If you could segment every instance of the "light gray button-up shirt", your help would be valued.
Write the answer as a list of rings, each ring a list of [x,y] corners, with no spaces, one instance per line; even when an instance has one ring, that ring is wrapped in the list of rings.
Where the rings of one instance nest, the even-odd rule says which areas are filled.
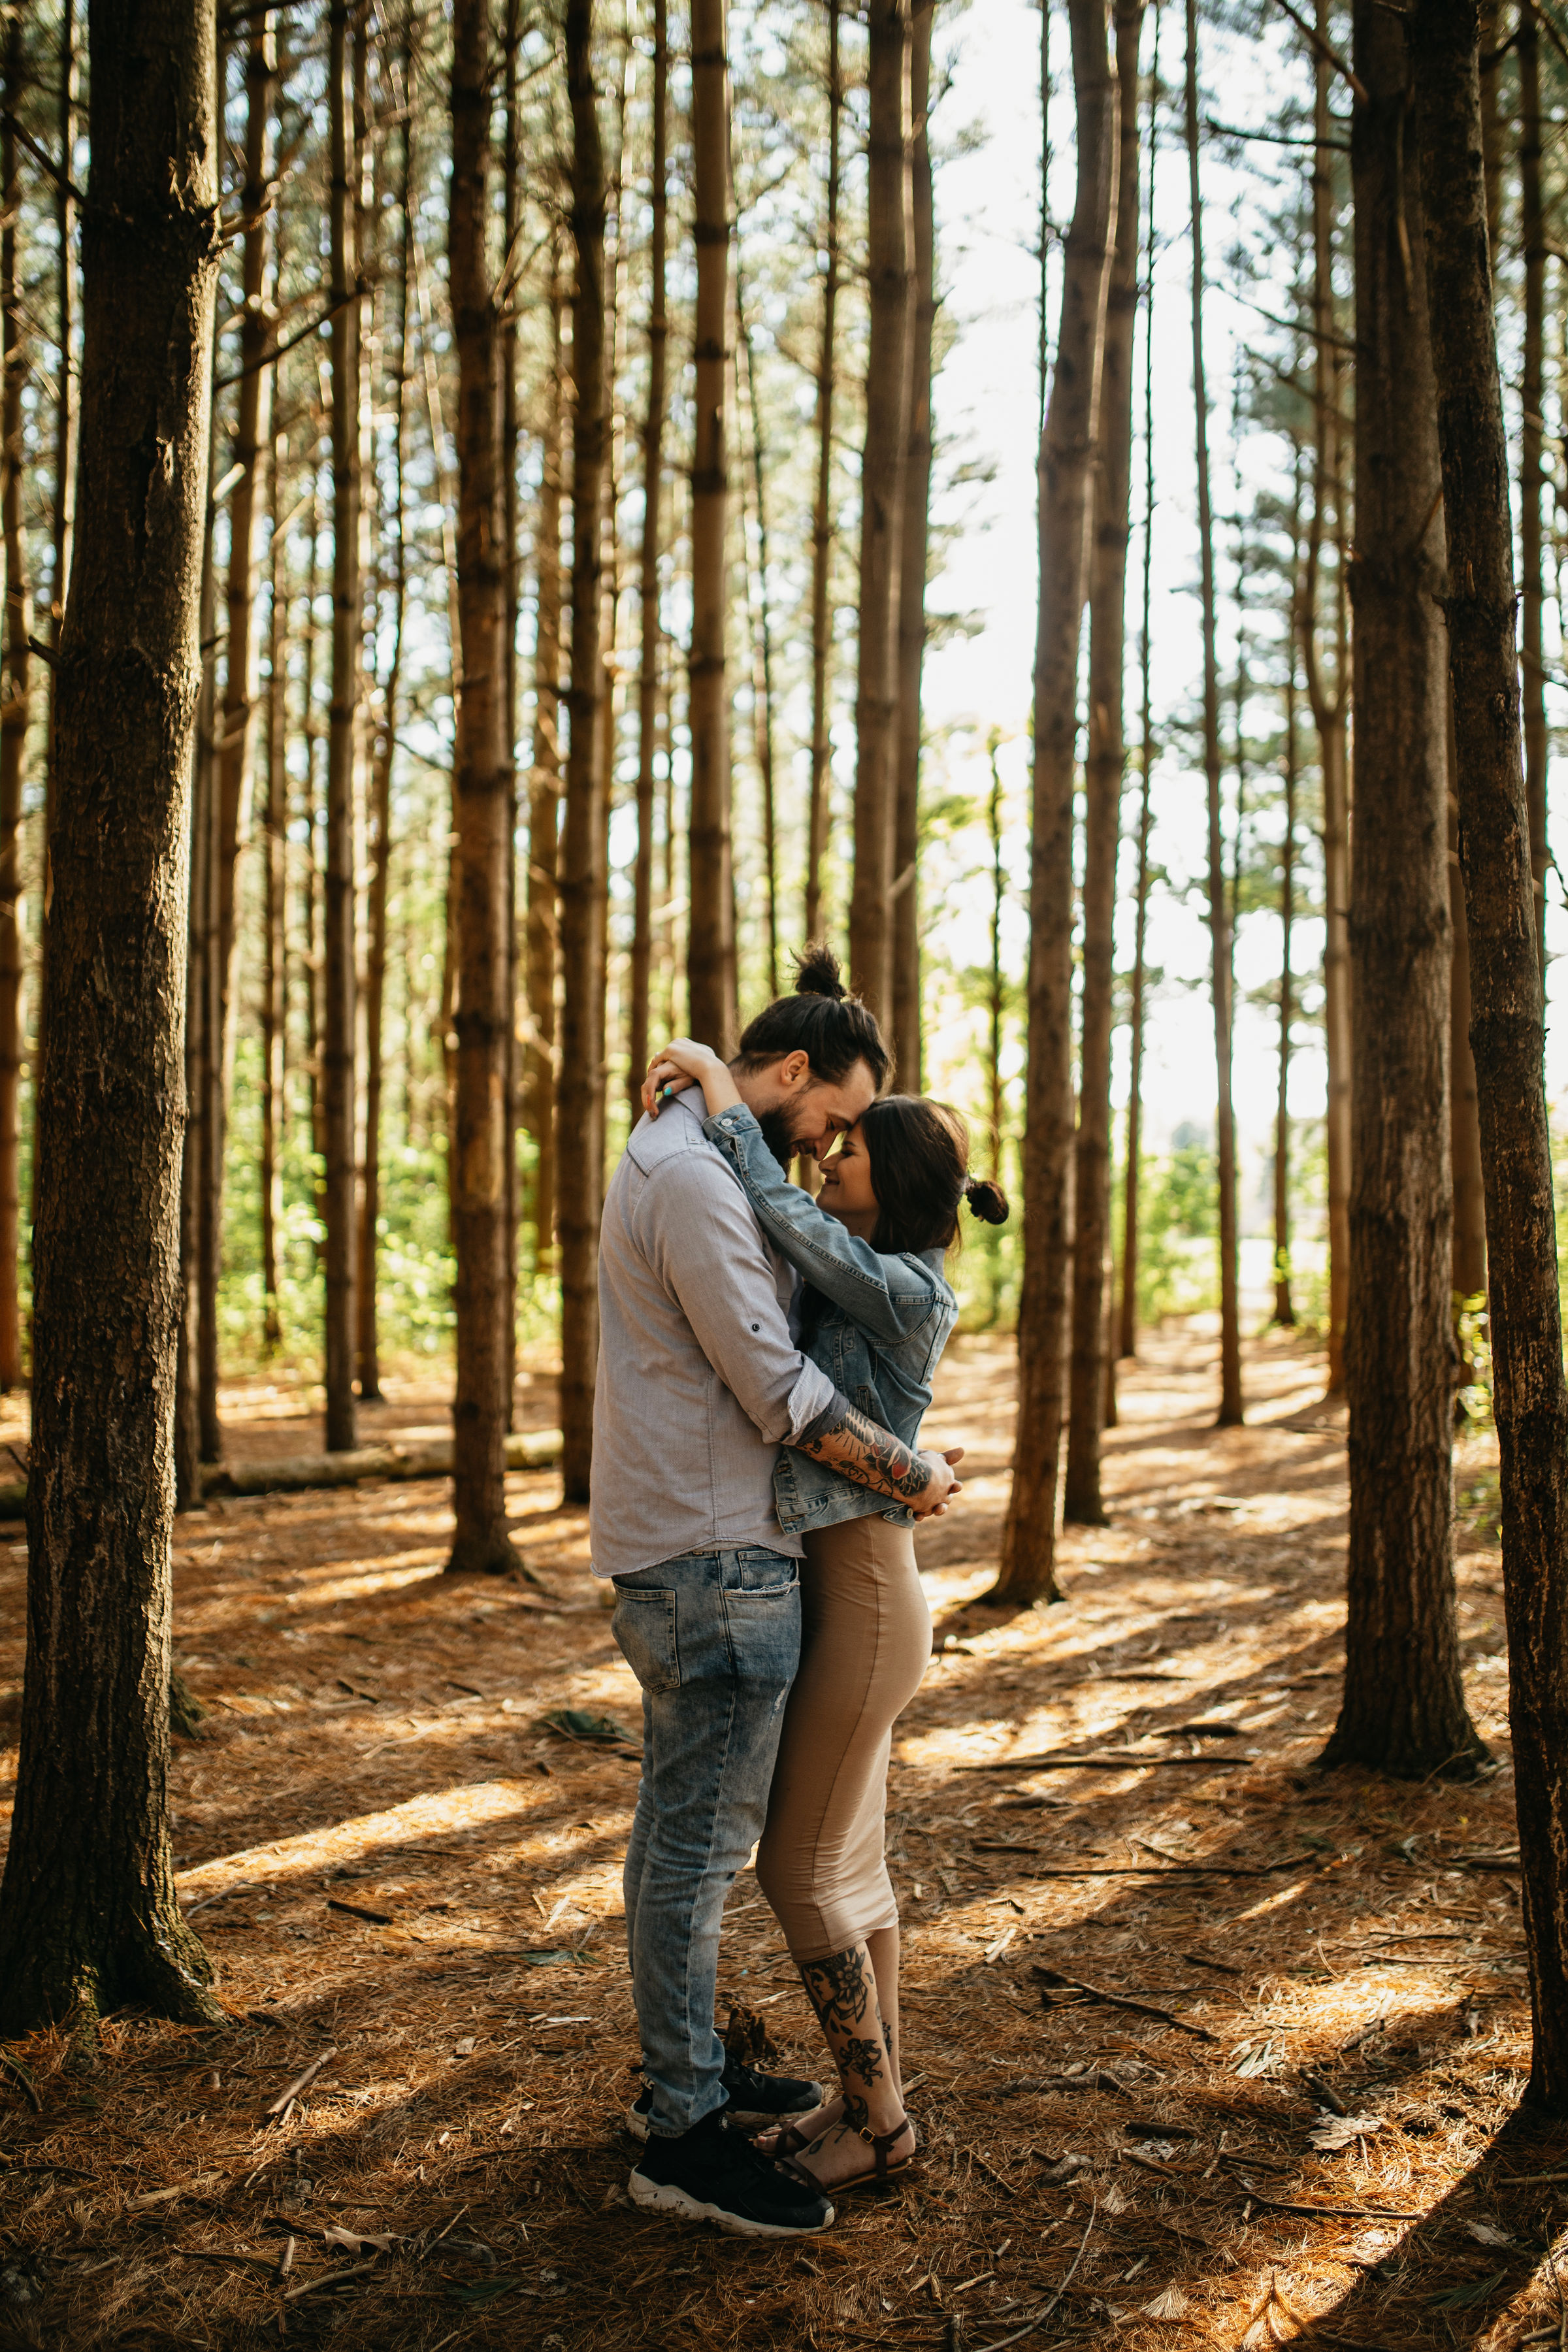
[[[799,1557],[803,1544],[781,1530],[773,1504],[773,1472],[778,1444],[797,1437],[833,1403],[837,1392],[828,1376],[804,1358],[789,1332],[792,1269],[769,1244],[731,1167],[702,1130],[701,1096],[694,1090],[670,1099],[656,1120],[640,1119],[607,1191],[602,1221],[598,1276],[600,1343],[595,1395],[590,1528],[593,1569],[600,1577],[632,1573],[689,1551],[758,1545]]]

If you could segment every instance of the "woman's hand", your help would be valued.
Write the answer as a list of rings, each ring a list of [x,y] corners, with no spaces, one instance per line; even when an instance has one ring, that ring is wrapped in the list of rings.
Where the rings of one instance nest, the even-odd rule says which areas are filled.
[[[709,1117],[713,1117],[742,1099],[726,1065],[711,1049],[690,1039],[679,1038],[663,1046],[652,1058],[641,1090],[644,1108],[650,1117],[657,1118],[661,1101],[696,1084],[701,1087]]]

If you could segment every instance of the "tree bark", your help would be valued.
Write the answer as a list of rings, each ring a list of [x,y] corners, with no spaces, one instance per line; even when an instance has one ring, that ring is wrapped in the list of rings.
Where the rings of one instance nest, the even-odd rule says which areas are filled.
[[[77,434],[77,390],[74,371],[66,362],[72,346],[76,299],[76,208],[73,181],[62,171],[54,190],[57,249],[57,345],[59,355],[54,399],[55,444],[51,535],[52,542],[50,643],[58,652],[71,559]],[[48,736],[44,791],[42,884],[38,894],[36,1039],[40,1055],[47,1012],[47,986],[48,916],[52,896],[49,854],[54,790],[57,688],[55,668],[48,671]],[[74,0],[61,0],[58,58],[58,133],[61,158],[73,155],[78,100],[78,62]]]
[[[1519,157],[1523,288],[1519,482],[1522,721],[1526,789],[1536,908],[1537,955],[1544,999],[1547,961],[1545,936],[1546,877],[1551,862],[1547,834],[1549,744],[1545,702],[1542,503],[1543,488],[1543,331],[1547,241],[1542,200],[1538,0],[1520,0],[1516,42],[1521,111]]]
[[[914,320],[914,250],[910,0],[868,0],[868,242],[869,317],[858,585],[858,663],[853,879],[848,923],[853,984],[874,1014],[892,1024],[893,862],[897,786],[901,551],[910,428]]]
[[[651,103],[651,220],[647,391],[643,434],[644,504],[640,558],[638,715],[637,838],[634,880],[634,931],[631,964],[631,1013],[627,1085],[628,1107],[633,1126],[641,1116],[640,1087],[649,1057],[653,889],[655,852],[660,609],[659,572],[663,499],[663,441],[666,419],[668,153],[668,37],[667,0],[655,0],[653,79]]]
[[[593,1403],[598,1339],[596,1258],[603,1182],[605,1099],[606,837],[599,744],[603,681],[600,639],[601,526],[605,468],[605,167],[592,74],[592,0],[568,0],[565,21],[568,80],[574,123],[572,218],[576,254],[574,334],[574,404],[572,493],[573,519],[571,719],[561,871],[563,1003],[556,1136],[560,1164],[571,1179],[558,1192],[562,1265],[562,1380],[563,1473],[566,1498],[585,1500],[591,1470]]]
[[[1358,1015],[1352,1100],[1350,1313],[1346,1340],[1350,1486],[1345,1684],[1341,1713],[1323,1761],[1355,1761],[1405,1778],[1475,1764],[1484,1751],[1468,1720],[1462,1686],[1452,1560],[1450,1331],[1451,1186],[1447,1157],[1449,929],[1447,866],[1447,724],[1439,608],[1443,569],[1436,417],[1424,280],[1421,167],[1406,136],[1411,58],[1404,27],[1373,0],[1358,0],[1352,23],[1355,68],[1370,98],[1356,110],[1352,139],[1356,232],[1356,554],[1352,572],[1357,797],[1351,902],[1352,987]]]
[[[26,326],[18,290],[17,246],[22,194],[14,124],[23,107],[27,71],[22,15],[12,15],[5,34],[5,118],[0,135],[0,514],[5,541],[5,676],[0,696],[0,1393],[19,1386],[23,1376],[20,1312],[20,1119],[23,1042],[19,857],[26,744],[29,720],[31,599],[22,509],[24,450],[23,387],[28,370]]]
[[[510,748],[506,739],[506,584],[501,471],[499,319],[488,248],[492,44],[488,0],[456,0],[451,90],[452,154],[449,272],[458,367],[458,588],[462,663],[453,772],[457,1067],[451,1182],[451,1224],[457,1265],[453,1488],[456,1528],[447,1571],[502,1573],[517,1562],[506,1523],[504,1441],[508,1415],[506,1090],[510,1016],[509,891]]]
[[[1103,0],[1069,0],[1078,134],[1078,193],[1066,246],[1056,366],[1039,457],[1039,599],[1034,686],[1034,748],[1024,1171],[1024,1275],[1019,1313],[1019,1402],[1011,1494],[1005,1523],[996,1597],[1023,1601],[1057,1597],[1053,1569],[1056,1496],[1063,1411],[1071,1244],[1072,1082],[1072,845],[1079,649],[1085,597],[1108,285],[1117,223],[1117,86]]]
[[[1349,1299],[1350,1234],[1352,1033],[1348,919],[1350,898],[1350,824],[1347,740],[1349,667],[1346,625],[1346,498],[1342,476],[1341,407],[1341,345],[1334,332],[1332,130],[1330,99],[1331,68],[1321,50],[1329,31],[1329,0],[1317,0],[1312,193],[1313,265],[1311,295],[1314,350],[1312,506],[1308,535],[1300,623],[1305,680],[1319,744],[1322,799],[1325,914],[1324,1023],[1327,1069],[1326,1143],[1330,1257],[1328,1393],[1336,1395],[1343,1386],[1343,1343]],[[1331,593],[1332,676],[1324,658],[1321,614],[1323,551],[1331,540],[1336,554]]]
[[[1133,365],[1142,219],[1139,184],[1139,59],[1144,0],[1116,0],[1115,32],[1120,117],[1116,233],[1106,312],[1089,586],[1089,723],[1086,783],[1082,1030],[1074,1178],[1075,1225],[1072,1282],[1068,1434],[1064,1499],[1064,1519],[1079,1524],[1105,1525],[1100,1473],[1100,1437],[1106,1409],[1107,1259],[1110,1238],[1110,1066],[1114,993],[1114,920],[1125,748],[1123,728],[1126,572],[1130,522]]]
[[[805,937],[813,942],[822,936],[822,871],[828,835],[831,781],[831,742],[828,701],[831,647],[830,585],[835,533],[833,516],[833,426],[837,360],[836,339],[839,269],[840,148],[843,94],[840,58],[840,0],[826,0],[828,140],[826,198],[825,262],[816,389],[816,474],[812,531],[812,732],[805,911]]]
[[[331,699],[329,735],[321,1082],[324,1150],[326,1446],[329,1451],[350,1450],[356,1444],[354,1301],[357,1245],[355,1143],[356,1037],[354,814],[359,712],[362,690],[361,474],[359,423],[360,331],[353,122],[347,79],[347,9],[334,6],[330,15],[328,89],[331,157],[330,232],[331,277],[331,378],[333,566]]]
[[[228,1103],[232,1081],[232,1012],[237,879],[241,844],[248,831],[254,784],[258,674],[256,616],[260,473],[263,452],[270,446],[274,369],[264,362],[276,319],[268,286],[271,248],[271,120],[277,39],[270,15],[253,18],[247,53],[247,131],[240,207],[247,224],[243,239],[237,407],[229,502],[229,554],[225,593],[226,640],[225,684],[216,752],[216,833],[209,922],[210,1034],[207,1041],[207,1195],[203,1203],[204,1311],[210,1320],[210,1337],[204,1349],[204,1459],[221,1459],[221,1433],[216,1417],[216,1295],[221,1277]]]
[[[697,259],[694,445],[691,483],[691,627],[689,721],[690,743],[689,971],[689,1018],[693,1035],[726,1054],[733,1049],[735,1024],[735,960],[731,868],[730,751],[725,630],[730,583],[727,559],[729,350],[730,94],[725,0],[691,0],[693,188]]]
[[[1448,551],[1447,629],[1459,761],[1460,845],[1468,916],[1472,1016],[1485,1173],[1494,1397],[1500,1460],[1504,1585],[1510,1661],[1510,1717],[1534,2032],[1530,2104],[1554,2115],[1568,2112],[1568,1802],[1561,1762],[1568,1744],[1568,1385],[1564,1380],[1529,824],[1521,773],[1508,463],[1493,324],[1478,121],[1477,12],[1472,0],[1422,0],[1411,36],[1427,205],[1426,264]]]
[[[1468,917],[1460,866],[1457,755],[1451,746],[1448,806],[1448,873],[1452,945],[1450,994],[1450,1153],[1454,1210],[1452,1286],[1456,1304],[1484,1297],[1487,1287],[1485,1201],[1476,1063],[1470,1041],[1471,1003]]]
[[[1232,1095],[1233,979],[1233,924],[1224,857],[1213,520],[1208,446],[1209,406],[1205,366],[1203,223],[1199,162],[1197,0],[1186,0],[1185,126],[1192,232],[1192,332],[1204,649],[1203,719],[1208,817],[1208,890],[1213,1011],[1216,1070],[1216,1151],[1221,1305],[1221,1396],[1216,1426],[1239,1426],[1244,1417],[1240,1359],[1235,1119]]]
[[[757,383],[754,352],[744,300],[744,281],[737,250],[736,293],[737,359],[744,361],[750,433],[750,457],[758,541],[756,622],[752,630],[752,679],[754,752],[762,788],[763,847],[766,896],[767,971],[770,999],[781,992],[778,919],[778,855],[774,746],[774,680],[767,492],[767,469],[762,404]],[[746,562],[748,621],[751,625],[751,566]],[[744,500],[742,504],[743,539]]]
[[[563,421],[565,407],[559,246],[552,241],[550,289],[552,367],[547,383],[537,532],[535,658],[535,714],[530,787],[524,961],[529,1043],[524,1066],[523,1120],[533,1139],[535,1156],[531,1203],[536,1276],[554,1263],[555,993],[559,936],[557,878],[560,797],[561,549]]]
[[[91,177],[84,219],[79,521],[59,658],[51,937],[54,988],[39,1084],[34,1415],[28,1496],[28,1641],[15,1811],[0,1906],[0,2032],[10,2037],[68,2020],[87,2039],[101,2013],[129,2000],[188,2022],[220,2023],[206,1954],[181,1916],[174,1889],[167,1804],[174,1375],[180,1296],[177,1242],[184,1009],[186,835],[193,726],[201,675],[197,632],[217,250],[213,0],[96,0],[89,31]]]
[[[522,201],[522,141],[519,57],[523,27],[521,0],[507,0],[505,37],[503,173],[503,282],[498,296],[505,303],[500,332],[505,667],[503,722],[507,766],[506,814],[506,937],[507,940],[504,1151],[506,1208],[503,1243],[506,1433],[514,1428],[518,1365],[518,1265],[522,1206],[519,1141],[521,1117],[522,1066],[519,1015],[522,958],[519,918],[518,837],[520,822],[518,642],[521,605],[521,515],[519,462],[521,436],[519,375],[520,239]]]
[[[282,1210],[281,1156],[287,1123],[285,1081],[287,1024],[286,930],[288,810],[287,745],[287,672],[289,636],[283,502],[287,437],[274,431],[268,446],[267,481],[268,520],[268,639],[265,730],[267,792],[263,828],[262,955],[260,1004],[261,1087],[258,1185],[264,1356],[279,1349],[283,1335],[279,1297]]]
[[[926,606],[932,445],[932,346],[936,308],[933,179],[929,129],[931,59],[935,0],[913,0],[911,61],[913,283],[911,381],[901,526],[898,637],[898,699],[892,865],[891,1002],[894,1058],[904,1091],[919,1094],[923,1077],[919,879],[920,792],[922,738],[921,677],[926,635]]]
[[[405,505],[405,450],[409,362],[409,293],[412,217],[413,128],[406,114],[403,122],[399,197],[398,337],[394,397],[392,531],[394,552],[391,647],[371,777],[368,848],[371,868],[366,910],[365,1010],[364,1036],[366,1059],[363,1174],[360,1211],[356,1297],[359,1391],[363,1401],[380,1401],[378,1283],[381,1143],[384,1084],[384,1016],[391,846],[392,775],[395,753],[406,607],[407,554]]]
[[[1148,138],[1149,191],[1144,260],[1147,307],[1143,398],[1144,497],[1140,649],[1142,738],[1136,882],[1134,891],[1134,944],[1130,1007],[1130,1074],[1123,1197],[1123,1241],[1118,1348],[1121,1357],[1135,1358],[1137,1349],[1142,1132],[1142,1087],[1152,813],[1152,774],[1154,753],[1152,696],[1152,525],[1155,504],[1153,449],[1154,186],[1157,160],[1160,10],[1155,10]]]
[[[1296,834],[1300,760],[1299,697],[1299,656],[1293,611],[1287,618],[1284,743],[1282,777],[1285,827],[1281,847],[1279,898],[1281,945],[1279,1020],[1279,1071],[1274,1163],[1274,1322],[1281,1328],[1293,1328],[1297,1322],[1291,1296],[1290,1134],[1289,1091],[1295,1002],[1292,958],[1295,908]],[[1301,552],[1301,458],[1297,448],[1291,512],[1291,593],[1294,602]]]

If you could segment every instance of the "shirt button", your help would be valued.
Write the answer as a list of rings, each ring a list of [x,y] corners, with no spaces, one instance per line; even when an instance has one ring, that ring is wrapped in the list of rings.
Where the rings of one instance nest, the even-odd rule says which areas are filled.
[[[753,1333],[760,1331],[760,1325],[754,1322],[750,1326]]]

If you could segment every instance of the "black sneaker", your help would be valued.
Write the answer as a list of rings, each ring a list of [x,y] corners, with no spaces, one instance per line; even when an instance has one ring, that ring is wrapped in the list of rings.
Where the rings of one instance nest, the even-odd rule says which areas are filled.
[[[666,2212],[694,2221],[710,2221],[727,2234],[760,2238],[784,2238],[822,2231],[834,2221],[834,2207],[817,2189],[759,2155],[750,2140],[723,2129],[720,2110],[678,2138],[652,2137],[627,2181],[632,2202],[644,2210]]]
[[[724,2114],[725,2124],[745,2129],[759,2129],[814,2110],[823,2103],[822,2086],[815,2082],[766,2074],[727,2058],[721,2081],[731,2101]],[[646,2142],[649,2136],[652,2092],[645,2088],[626,2111],[626,2127],[635,2139]]]

